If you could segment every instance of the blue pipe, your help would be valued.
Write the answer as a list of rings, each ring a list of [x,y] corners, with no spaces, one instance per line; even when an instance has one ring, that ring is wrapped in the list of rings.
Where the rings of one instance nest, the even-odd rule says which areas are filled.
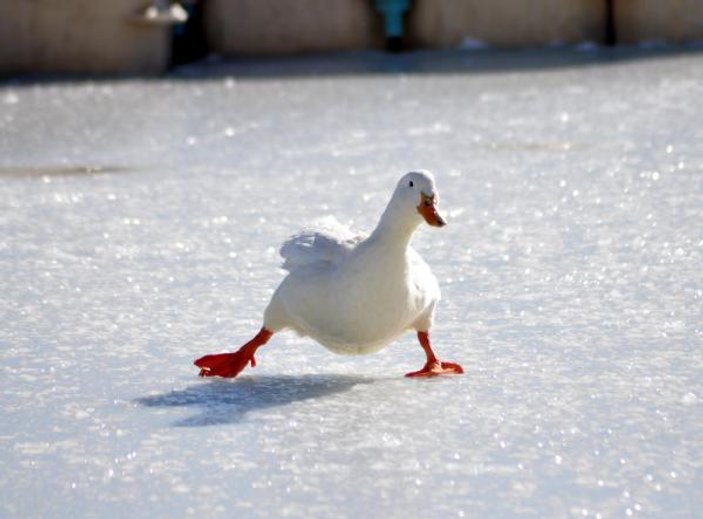
[[[402,38],[403,34],[403,22],[402,18],[404,14],[410,8],[410,0],[375,0],[375,6],[384,18],[384,28],[387,39],[396,38]]]

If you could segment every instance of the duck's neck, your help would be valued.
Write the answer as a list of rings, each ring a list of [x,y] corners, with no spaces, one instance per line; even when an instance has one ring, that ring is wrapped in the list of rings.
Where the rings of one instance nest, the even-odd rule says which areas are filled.
[[[409,245],[412,238],[418,226],[417,220],[409,218],[403,218],[395,212],[393,207],[389,206],[383,214],[377,226],[369,238],[369,240],[396,250],[405,251]]]

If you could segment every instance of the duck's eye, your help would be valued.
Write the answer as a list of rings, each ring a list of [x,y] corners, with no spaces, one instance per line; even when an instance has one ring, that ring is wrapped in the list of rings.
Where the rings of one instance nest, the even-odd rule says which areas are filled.
[[[411,181],[413,180],[409,181],[409,187],[411,187],[411,189],[414,185],[413,181]]]
[[[428,199],[427,198],[424,202],[424,205],[428,207],[432,206],[432,201]]]

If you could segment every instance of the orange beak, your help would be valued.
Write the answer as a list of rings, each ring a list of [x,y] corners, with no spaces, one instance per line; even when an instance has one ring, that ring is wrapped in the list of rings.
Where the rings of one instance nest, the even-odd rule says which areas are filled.
[[[443,227],[447,222],[441,217],[437,211],[437,204],[438,200],[436,195],[429,196],[422,192],[420,205],[416,206],[418,211],[429,225],[436,227]]]

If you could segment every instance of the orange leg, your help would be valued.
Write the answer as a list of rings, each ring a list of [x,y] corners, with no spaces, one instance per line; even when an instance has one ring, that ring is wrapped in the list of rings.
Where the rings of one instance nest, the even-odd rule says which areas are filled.
[[[273,334],[265,328],[261,328],[257,335],[248,342],[239,348],[236,352],[228,353],[207,355],[198,359],[193,363],[200,368],[199,376],[204,377],[220,376],[228,378],[235,377],[250,363],[253,368],[257,364],[254,355],[257,349],[267,343]]]
[[[418,371],[407,373],[405,377],[431,377],[446,374],[463,374],[463,368],[458,364],[450,362],[442,362],[437,359],[431,345],[428,332],[417,332],[418,339],[426,355],[427,359],[426,363],[422,369]]]

